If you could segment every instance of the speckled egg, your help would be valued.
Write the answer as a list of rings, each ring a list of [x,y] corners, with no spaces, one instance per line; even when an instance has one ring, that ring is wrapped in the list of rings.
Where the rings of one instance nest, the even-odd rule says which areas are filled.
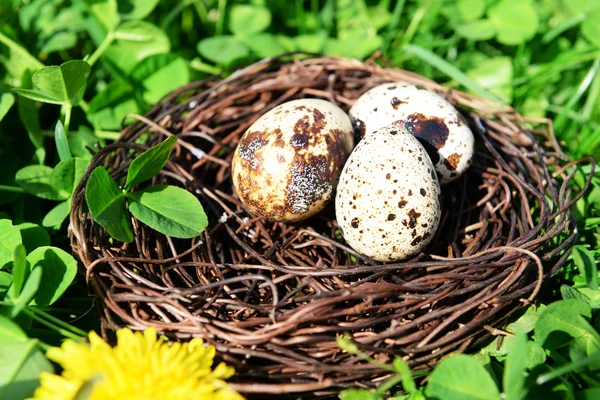
[[[431,241],[440,221],[440,187],[431,161],[425,150],[416,138],[403,129],[391,126],[379,129],[366,135],[358,144],[349,157],[341,174],[335,201],[337,222],[347,243],[358,252],[378,261],[396,261],[417,253]]]
[[[309,217],[323,209],[332,197],[345,161],[354,144],[352,126],[349,118],[342,109],[331,103],[320,99],[301,99],[287,102],[276,107],[259,118],[243,135],[235,151],[232,163],[232,177],[235,190],[239,198],[253,213],[268,219],[278,221],[298,221]]]
[[[408,132],[417,137],[428,153],[434,165],[441,184],[447,184],[465,172],[471,164],[474,151],[474,137],[467,123],[460,113],[447,101],[436,93],[402,82],[383,84],[373,88],[364,93],[355,103],[349,112],[350,117],[356,130],[355,135],[359,138],[379,128],[390,125],[403,125]]]

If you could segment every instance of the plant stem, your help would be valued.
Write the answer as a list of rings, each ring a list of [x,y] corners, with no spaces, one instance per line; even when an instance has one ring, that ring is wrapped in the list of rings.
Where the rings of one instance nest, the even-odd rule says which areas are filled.
[[[382,395],[384,394],[390,389],[395,386],[402,381],[403,377],[401,375],[397,375],[397,376],[391,378],[387,380],[379,386],[376,390],[376,394]]]
[[[28,307],[32,312],[62,327],[71,331],[80,336],[87,336],[87,332],[84,331],[55,317],[48,313],[38,308]]]
[[[225,10],[227,0],[218,0],[218,18],[215,30],[216,37],[222,35],[224,30]]]
[[[540,375],[536,380],[537,384],[541,385],[551,380],[566,374],[577,370],[599,361],[600,361],[600,351],[597,352],[581,360],[576,361],[558,368],[550,372]]]
[[[27,307],[22,311],[34,320],[47,327],[59,333],[64,336],[77,342],[81,342],[81,336],[79,336],[66,329],[64,329],[57,325],[44,319],[32,312],[32,308]]]
[[[65,112],[64,123],[63,123],[65,134],[68,136],[70,124],[71,115],[72,107],[70,104],[65,104]]]
[[[121,133],[119,132],[104,131],[100,130],[95,130],[95,134],[98,138],[112,140],[116,140],[120,137]]]
[[[208,64],[204,63],[198,58],[194,58],[190,63],[190,67],[191,67],[201,72],[204,72],[213,75],[217,75],[221,73],[221,69],[218,68]]]
[[[21,193],[27,193],[24,189],[18,186],[12,186],[0,185],[0,191],[8,192]]]
[[[93,66],[94,64],[104,52],[112,43],[114,39],[114,34],[113,32],[109,32],[103,41],[100,45],[89,58],[87,61],[90,66]]]
[[[89,113],[89,105],[85,100],[82,99],[78,102],[78,106],[87,114]]]
[[[400,48],[404,48],[408,44],[411,42],[416,32],[421,21],[431,5],[431,0],[429,0],[421,7],[416,11],[409,25],[406,30],[401,43]]]
[[[24,48],[0,32],[0,42],[6,45],[10,49],[16,53],[20,55],[30,63],[37,69],[41,69],[44,68],[44,64],[41,63],[38,59],[33,56]]]

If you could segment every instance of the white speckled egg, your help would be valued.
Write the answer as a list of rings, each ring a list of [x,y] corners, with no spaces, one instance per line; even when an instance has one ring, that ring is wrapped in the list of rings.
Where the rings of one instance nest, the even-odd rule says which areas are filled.
[[[431,161],[425,150],[416,138],[403,129],[391,126],[379,129],[365,136],[358,144],[349,157],[340,176],[335,202],[337,222],[347,243],[358,252],[378,261],[396,261],[417,253],[431,241],[440,221],[440,187]]]
[[[474,151],[474,137],[467,123],[459,112],[447,101],[436,93],[402,82],[383,84],[373,88],[364,93],[355,103],[349,112],[357,137],[361,137],[368,133],[385,126],[402,124],[407,131],[417,137],[428,153],[435,167],[441,184],[449,183],[466,171],[471,164]]]
[[[354,145],[352,125],[349,118],[344,111],[332,103],[318,99],[301,99],[287,102],[276,107],[259,118],[243,135],[235,151],[232,163],[232,177],[235,190],[239,198],[254,213],[270,220],[283,221],[296,221],[307,218],[322,210],[333,196],[341,170]]]

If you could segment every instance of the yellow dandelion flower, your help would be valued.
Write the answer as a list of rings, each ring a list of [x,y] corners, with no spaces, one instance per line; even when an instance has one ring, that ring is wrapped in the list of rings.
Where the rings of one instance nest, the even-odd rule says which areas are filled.
[[[243,400],[242,396],[226,384],[224,380],[234,375],[234,369],[221,362],[213,371],[212,367],[215,350],[214,346],[205,346],[202,340],[197,338],[187,343],[167,343],[157,339],[156,329],[150,328],[143,332],[133,332],[129,329],[122,329],[117,332],[117,346],[111,347],[94,332],[89,335],[90,345],[66,340],[60,348],[51,348],[47,353],[47,357],[61,365],[63,369],[62,375],[42,373],[40,386],[34,393],[34,400],[73,400],[77,398],[86,398],[90,400],[162,400],[166,399],[175,400]]]

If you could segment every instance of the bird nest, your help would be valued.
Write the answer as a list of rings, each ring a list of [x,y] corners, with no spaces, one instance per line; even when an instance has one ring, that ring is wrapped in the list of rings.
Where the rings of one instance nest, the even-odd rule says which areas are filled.
[[[330,394],[349,386],[378,384],[389,372],[339,348],[335,338],[347,333],[362,351],[383,364],[401,356],[414,368],[429,368],[446,355],[477,347],[514,312],[532,303],[545,282],[564,264],[577,237],[571,207],[581,194],[571,190],[576,165],[563,154],[548,121],[526,119],[509,107],[447,88],[413,73],[340,58],[279,57],[255,63],[223,80],[213,78],[184,86],[164,98],[145,116],[132,115],[119,140],[98,151],[74,195],[70,221],[72,247],[83,263],[88,284],[97,296],[104,335],[123,327],[140,330],[154,326],[158,332],[178,341],[198,337],[215,346],[221,359],[237,368],[233,386],[243,393],[267,394],[309,392],[313,395]],[[312,218],[296,223],[271,222],[251,214],[233,193],[230,166],[235,147],[246,129],[263,114],[287,100],[306,97],[323,98],[347,110],[362,93],[378,84],[402,80],[437,92],[461,111],[477,138],[474,162],[466,174],[443,188],[442,219],[437,233],[425,252],[402,262],[382,264],[354,252],[341,238],[332,205]],[[149,184],[171,184],[185,188],[199,197],[209,218],[208,228],[197,238],[184,240],[164,236],[131,217],[136,240],[128,245],[114,240],[91,218],[84,199],[85,184],[92,169],[103,164],[117,181],[123,183],[130,160],[170,134],[179,138],[167,167]]]

